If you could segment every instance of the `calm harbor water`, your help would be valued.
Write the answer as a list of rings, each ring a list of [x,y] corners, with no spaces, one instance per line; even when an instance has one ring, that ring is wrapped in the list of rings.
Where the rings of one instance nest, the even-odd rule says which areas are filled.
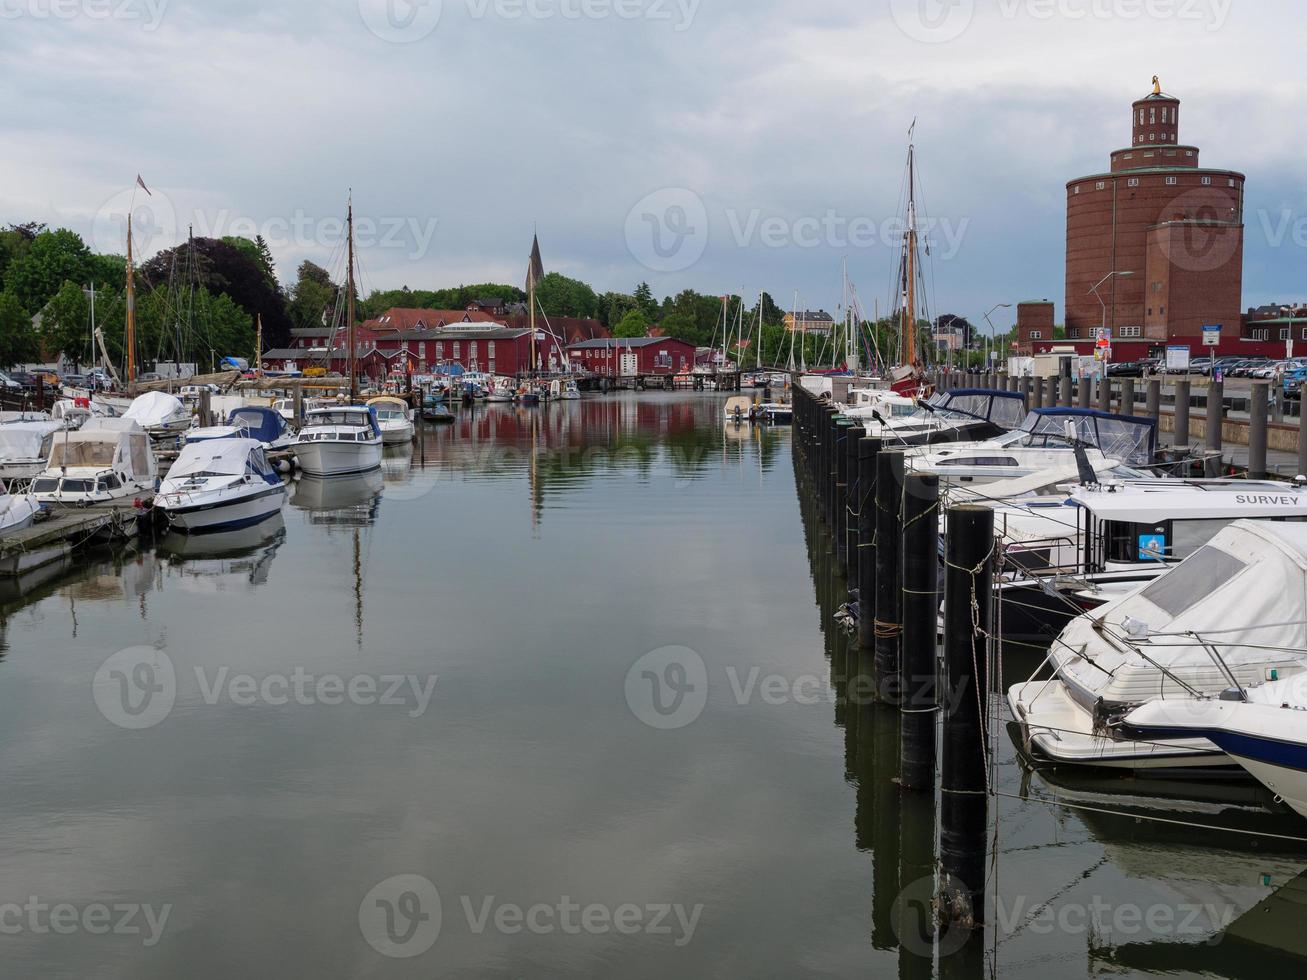
[[[1251,785],[1157,786],[1027,772],[999,732],[997,903],[983,950],[946,933],[935,965],[917,926],[929,897],[934,802],[897,790],[897,719],[890,710],[847,701],[848,681],[864,665],[829,619],[844,590],[783,430],[723,430],[716,395],[613,395],[529,410],[488,406],[426,433],[422,446],[387,458],[383,474],[359,481],[298,482],[281,522],[215,539],[166,538],[89,556],[0,592],[0,977],[470,976],[964,976],[1145,975],[1230,975],[1280,966],[1284,951],[1300,950],[1307,851],[1291,842],[1207,832],[1099,812],[1106,809],[1299,835],[1307,832]],[[1033,667],[1015,654],[1004,666],[1009,681]],[[1043,805],[1055,796],[1084,809]]]

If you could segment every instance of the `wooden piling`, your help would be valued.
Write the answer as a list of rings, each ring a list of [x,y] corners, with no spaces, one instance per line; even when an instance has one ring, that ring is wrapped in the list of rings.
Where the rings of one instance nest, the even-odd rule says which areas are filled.
[[[876,550],[877,504],[876,488],[879,456],[883,444],[880,438],[872,437],[859,440],[859,511],[858,550],[859,582],[859,646],[867,651],[874,648],[874,627],[876,596]]]
[[[845,432],[846,470],[846,512],[844,520],[844,531],[847,585],[850,592],[859,588],[859,543],[861,504],[859,488],[860,476],[859,457],[861,440],[865,437],[866,429],[852,424]]]
[[[1264,479],[1269,475],[1267,466],[1269,395],[1269,382],[1254,379],[1252,386],[1249,426],[1249,460],[1248,475],[1254,479]]]
[[[1158,430],[1160,430],[1161,418],[1161,380],[1157,378],[1151,378],[1148,383],[1146,409],[1147,416],[1151,418]]]
[[[1206,416],[1206,448],[1209,455],[1205,465],[1206,476],[1218,477],[1223,467],[1222,453],[1223,449],[1224,391],[1224,384],[1214,379],[1208,385]]]
[[[1134,379],[1128,378],[1123,378],[1121,382],[1121,390],[1120,401],[1118,410],[1120,414],[1130,416],[1135,414],[1134,408],[1135,396],[1135,384]]]
[[[1174,420],[1172,445],[1177,448],[1187,448],[1190,441],[1190,422],[1191,382],[1187,379],[1176,381],[1174,385]]]

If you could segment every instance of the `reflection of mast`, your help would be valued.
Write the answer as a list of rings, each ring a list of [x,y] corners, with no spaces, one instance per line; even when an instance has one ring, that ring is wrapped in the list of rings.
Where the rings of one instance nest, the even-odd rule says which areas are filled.
[[[355,612],[356,640],[358,647],[362,649],[363,629],[363,589],[361,569],[360,538],[360,530],[356,527],[352,530],[354,590],[355,598]]]

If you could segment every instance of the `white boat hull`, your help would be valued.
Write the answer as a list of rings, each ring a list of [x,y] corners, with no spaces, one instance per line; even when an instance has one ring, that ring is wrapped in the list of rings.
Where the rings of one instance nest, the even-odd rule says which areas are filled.
[[[413,440],[415,429],[412,421],[382,421],[380,424],[383,444],[388,446],[410,444]]]
[[[291,448],[303,473],[310,476],[341,476],[369,472],[380,468],[382,457],[382,442],[380,438],[363,442],[320,440],[294,443]]]
[[[164,513],[172,529],[183,533],[197,534],[236,530],[258,524],[279,513],[288,496],[285,485],[261,488],[241,488],[247,491],[237,496],[221,493],[213,494],[214,500],[206,502],[200,494],[196,500],[185,494],[177,495],[176,501],[162,495],[156,504]]]

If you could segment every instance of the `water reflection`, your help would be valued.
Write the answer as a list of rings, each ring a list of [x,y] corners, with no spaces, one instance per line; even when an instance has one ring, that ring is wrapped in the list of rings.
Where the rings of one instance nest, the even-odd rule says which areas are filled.
[[[170,532],[158,541],[158,553],[168,568],[174,570],[179,577],[189,579],[240,578],[253,587],[267,583],[273,559],[286,539],[285,519],[280,512],[259,524],[231,531],[202,535],[186,535]]]
[[[369,527],[375,524],[378,516],[384,483],[383,471],[375,470],[370,473],[345,477],[322,478],[301,476],[292,483],[291,506],[307,513],[310,523],[316,526],[352,528]]]

